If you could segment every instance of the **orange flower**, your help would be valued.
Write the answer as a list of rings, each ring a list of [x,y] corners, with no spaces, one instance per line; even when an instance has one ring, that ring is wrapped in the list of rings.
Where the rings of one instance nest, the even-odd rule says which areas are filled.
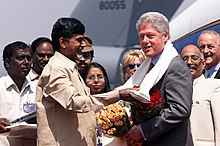
[[[115,136],[123,136],[130,128],[130,122],[128,118],[127,114],[124,108],[119,104],[112,104],[105,107],[105,108],[100,110],[100,111],[96,113],[96,117],[99,129],[105,134],[107,134]]]

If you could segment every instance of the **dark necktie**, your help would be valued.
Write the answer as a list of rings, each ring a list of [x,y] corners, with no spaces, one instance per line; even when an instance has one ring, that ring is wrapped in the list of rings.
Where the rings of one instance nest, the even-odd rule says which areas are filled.
[[[150,64],[148,72],[155,66],[151,61],[151,64]]]

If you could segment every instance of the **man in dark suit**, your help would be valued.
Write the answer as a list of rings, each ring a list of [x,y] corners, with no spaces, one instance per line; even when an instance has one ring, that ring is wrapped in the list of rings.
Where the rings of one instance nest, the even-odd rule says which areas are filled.
[[[206,68],[207,72],[206,72],[205,76],[209,78],[220,78],[220,36],[218,32],[211,30],[206,30],[208,31],[203,31],[200,35],[198,39],[198,46],[203,53],[204,55],[206,66]]]
[[[124,137],[128,143],[138,143],[142,141],[144,146],[185,146],[187,137],[188,123],[191,110],[192,102],[192,78],[189,69],[179,56],[172,44],[169,40],[169,26],[168,21],[166,17],[160,13],[156,12],[147,12],[140,17],[136,24],[140,41],[141,48],[147,57],[150,63],[145,62],[140,67],[136,72],[138,72],[142,75],[143,71],[145,75],[144,75],[139,84],[140,88],[139,92],[145,93],[146,90],[150,91],[149,95],[152,90],[160,90],[160,96],[164,101],[164,105],[160,112],[148,119],[138,125],[133,126],[130,130]],[[152,62],[155,66],[149,71],[144,71],[145,67],[149,69]],[[137,83],[135,77],[135,73],[132,80]],[[149,84],[153,85],[148,90],[147,88]],[[138,78],[142,78],[140,74]]]

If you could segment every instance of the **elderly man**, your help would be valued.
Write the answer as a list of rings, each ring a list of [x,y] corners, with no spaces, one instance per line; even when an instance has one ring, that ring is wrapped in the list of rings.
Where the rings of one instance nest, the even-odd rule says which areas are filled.
[[[186,146],[190,146],[192,145],[197,146],[201,145],[210,146],[215,146],[220,145],[220,132],[219,134],[220,128],[220,106],[219,108],[220,102],[220,80],[211,78],[206,79],[202,73],[205,66],[205,63],[203,53],[196,46],[192,45],[188,45],[184,47],[180,54],[181,58],[185,61],[191,72],[193,79],[193,103],[192,110],[190,118],[190,127],[191,131],[189,131],[189,137],[191,134],[193,138],[193,145],[190,136]]]
[[[218,32],[212,30],[208,30],[203,32],[202,32],[198,39],[198,46],[200,49],[204,54],[205,61],[206,65],[207,72],[206,73],[206,77],[211,78],[220,78],[220,43],[220,36]]]
[[[130,91],[132,97],[137,99],[146,104],[144,104],[140,111],[133,109],[133,113],[140,114],[135,116],[138,118],[133,119],[135,124],[125,136],[127,143],[139,143],[143,142],[143,145],[150,146],[185,146],[186,142],[188,128],[188,124],[192,103],[192,78],[188,68],[186,65],[178,55],[178,53],[169,40],[169,27],[167,18],[159,12],[147,12],[142,15],[137,22],[136,25],[138,32],[141,47],[147,58],[138,69],[135,73],[123,86],[126,87],[139,86],[140,90],[138,91]],[[157,98],[157,102],[155,102],[155,98]],[[153,109],[151,105],[155,105]]]

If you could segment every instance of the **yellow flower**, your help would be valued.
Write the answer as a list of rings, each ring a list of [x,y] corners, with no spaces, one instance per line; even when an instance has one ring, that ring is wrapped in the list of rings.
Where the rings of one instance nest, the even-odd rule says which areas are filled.
[[[111,104],[102,109],[98,112],[96,114],[97,123],[98,123],[100,129],[103,133],[115,136],[121,136],[130,129],[130,122],[128,119],[127,113],[126,112],[124,108],[119,104]]]

